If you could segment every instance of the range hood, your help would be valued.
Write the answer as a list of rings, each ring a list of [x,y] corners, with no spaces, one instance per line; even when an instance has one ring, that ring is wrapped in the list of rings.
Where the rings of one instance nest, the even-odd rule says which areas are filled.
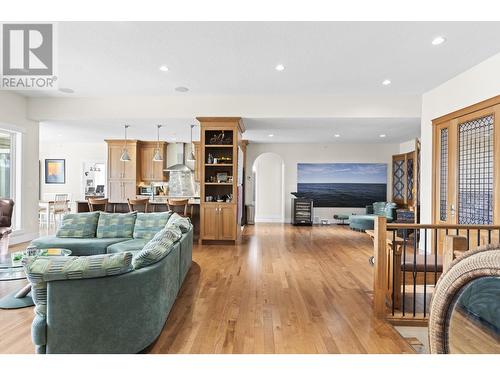
[[[190,167],[186,165],[185,154],[185,143],[176,143],[167,145],[167,162],[171,165],[164,170],[164,172],[168,173],[169,196],[186,197],[190,197],[194,196],[195,192],[194,176]]]
[[[168,145],[168,154],[167,161],[170,165],[163,171],[166,172],[176,171],[181,172],[192,172],[192,169],[186,165],[185,154],[185,143],[174,143]],[[175,148],[172,152],[170,148]]]

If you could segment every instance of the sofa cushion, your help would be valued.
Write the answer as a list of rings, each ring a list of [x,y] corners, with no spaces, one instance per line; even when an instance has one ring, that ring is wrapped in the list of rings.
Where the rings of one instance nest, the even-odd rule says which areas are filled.
[[[56,236],[62,238],[92,238],[96,236],[96,230],[99,217],[99,212],[90,212],[88,213],[84,213],[68,214],[64,216],[61,226],[57,231]]]
[[[119,242],[130,240],[130,238],[60,238],[56,236],[46,236],[33,240],[30,244],[40,249],[53,248],[61,248],[70,249],[72,252],[72,256],[86,256],[100,254],[105,254],[108,247],[109,246]]]
[[[107,248],[107,253],[115,253],[137,251],[141,251],[148,241],[149,240],[143,239],[133,239],[121,242],[111,245]]]
[[[165,227],[172,213],[171,210],[167,212],[149,213],[138,213],[134,228],[133,237],[135,239],[145,239],[146,242],[153,238],[155,234]]]
[[[97,227],[97,238],[132,238],[136,219],[137,215],[137,212],[132,212],[130,213],[100,213],[99,219]]]
[[[132,254],[128,253],[121,253],[119,254],[105,254],[83,257],[45,256],[27,257],[23,258],[23,266],[28,279],[32,286],[32,298],[36,305],[35,310],[36,314],[44,317],[46,316],[47,296],[47,282],[55,280],[80,279],[101,277],[113,275],[117,275],[128,272],[132,270],[131,264]],[[37,345],[44,345],[40,341]]]
[[[179,228],[180,229],[182,233],[186,233],[190,230],[192,225],[190,219],[185,217],[183,217],[176,213],[173,213],[170,217],[168,221],[167,226],[174,226]]]
[[[132,264],[135,269],[139,269],[159,261],[165,257],[172,249],[175,243],[181,238],[182,234],[180,228],[173,226],[167,227],[161,230],[145,245],[143,249],[134,255],[132,260]]]

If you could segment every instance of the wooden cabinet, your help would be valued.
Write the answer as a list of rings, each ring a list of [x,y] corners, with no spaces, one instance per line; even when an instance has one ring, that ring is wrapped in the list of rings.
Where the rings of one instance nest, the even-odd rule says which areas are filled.
[[[218,218],[218,222],[219,226],[218,231],[219,239],[224,240],[233,240],[236,235],[236,228],[237,224],[236,217],[236,205],[233,204],[229,205],[219,205]]]
[[[200,182],[200,178],[202,165],[201,159],[201,148],[200,143],[199,141],[195,141],[193,142],[195,158],[194,175],[194,179],[196,182]]]
[[[135,180],[109,180],[108,183],[108,198],[110,202],[117,203],[123,203],[127,202],[127,198],[135,198],[137,194],[136,191],[137,185]]]
[[[122,201],[123,195],[122,184],[122,180],[109,180],[107,190],[108,194],[108,198],[110,202],[118,202]]]
[[[218,205],[212,205],[203,205],[201,208],[201,219],[202,225],[200,234],[203,239],[212,240],[217,240],[218,238]]]
[[[165,181],[166,177],[163,171],[165,167],[166,163],[166,142],[160,142],[159,145],[160,152],[163,158],[163,162],[153,161],[154,156],[157,146],[158,148],[157,142],[142,142],[142,140],[139,144],[140,177],[140,180],[144,182],[158,182]]]
[[[126,162],[120,160],[125,144],[125,140],[105,140],[108,144],[108,198],[111,203],[125,203],[128,198],[135,198],[137,194],[137,188],[140,183],[148,183],[165,181],[166,177],[163,171],[166,161],[166,142],[147,141],[127,140],[126,147],[131,160]],[[153,157],[158,144],[163,158],[163,162],[157,162],[153,161]]]
[[[212,204],[203,205],[201,209],[201,220],[203,224],[201,228],[201,235],[204,240],[234,240],[236,235],[236,222],[235,218],[236,210],[236,205],[232,204]]]
[[[238,217],[238,207],[241,203],[243,187],[242,179],[238,179],[238,165],[242,165],[243,160],[239,155],[238,149],[244,127],[240,117],[200,117],[196,119],[201,123],[201,141],[195,145],[196,162],[195,171],[195,178],[200,181],[200,208],[201,212],[200,229],[200,241],[209,240],[239,241],[241,233]]]
[[[113,203],[123,203],[127,201],[127,198],[135,198],[137,193],[138,165],[138,141],[134,140],[127,140],[126,146],[124,140],[106,140],[108,147],[108,171],[107,188],[109,201]],[[131,161],[120,161],[125,146],[129,154]]]

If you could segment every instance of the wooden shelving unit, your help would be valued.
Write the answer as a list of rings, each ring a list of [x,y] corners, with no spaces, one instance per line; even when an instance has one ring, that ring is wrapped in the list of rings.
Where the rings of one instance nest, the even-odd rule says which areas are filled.
[[[239,208],[243,203],[238,200],[238,196],[242,196],[243,181],[238,181],[238,165],[244,162],[238,159],[238,145],[241,138],[241,134],[244,130],[243,124],[240,117],[198,117],[201,127],[200,156],[202,166],[200,176],[200,241],[239,241],[241,233],[240,221],[238,217]],[[232,178],[232,182],[218,182],[221,177]],[[224,163],[213,163],[213,159],[224,159]]]

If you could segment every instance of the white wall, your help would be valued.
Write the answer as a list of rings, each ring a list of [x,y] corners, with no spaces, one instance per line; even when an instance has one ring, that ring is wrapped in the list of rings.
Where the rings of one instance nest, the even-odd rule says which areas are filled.
[[[76,208],[73,201],[84,198],[84,192],[82,187],[84,175],[83,166],[84,162],[102,162],[106,163],[107,157],[107,145],[104,141],[97,143],[80,143],[76,142],[68,143],[40,143],[40,153],[39,153],[41,168],[41,195],[42,199],[49,199],[58,193],[65,194],[70,194],[70,200],[72,200],[72,209]],[[66,159],[66,184],[45,184],[44,167],[45,159]]]
[[[432,120],[436,118],[495,96],[500,95],[500,54],[497,54],[441,85],[423,95],[422,102],[421,139],[422,154],[421,181],[421,223],[431,223],[432,179]]]
[[[21,132],[22,134],[22,146],[20,189],[21,199],[17,200],[16,204],[21,207],[21,224],[19,229],[14,232],[11,238],[11,243],[13,244],[30,240],[37,237],[38,233],[38,151],[39,126],[37,122],[28,120],[27,113],[27,103],[26,98],[10,92],[0,91],[0,127]]]
[[[415,151],[415,139],[413,139],[408,141],[407,141],[400,144],[399,147],[399,153],[401,154],[410,152]]]
[[[284,170],[283,160],[278,154],[272,153],[265,153],[258,156],[253,165],[255,173],[255,202],[256,206],[255,217],[255,222],[284,222],[284,216],[283,178]]]
[[[284,188],[285,222],[291,222],[291,192],[297,191],[297,163],[332,163],[336,162],[355,163],[386,163],[388,167],[388,178],[387,199],[390,199],[391,191],[391,167],[392,155],[399,153],[399,144],[281,144],[260,144],[250,143],[247,148],[247,162],[246,166],[247,174],[245,183],[246,193],[246,204],[253,203],[253,182],[251,172],[254,161],[260,155],[267,152],[275,153],[282,157],[284,162]],[[316,208],[314,215],[332,221],[334,213],[343,213],[347,214],[364,212],[364,208]]]

